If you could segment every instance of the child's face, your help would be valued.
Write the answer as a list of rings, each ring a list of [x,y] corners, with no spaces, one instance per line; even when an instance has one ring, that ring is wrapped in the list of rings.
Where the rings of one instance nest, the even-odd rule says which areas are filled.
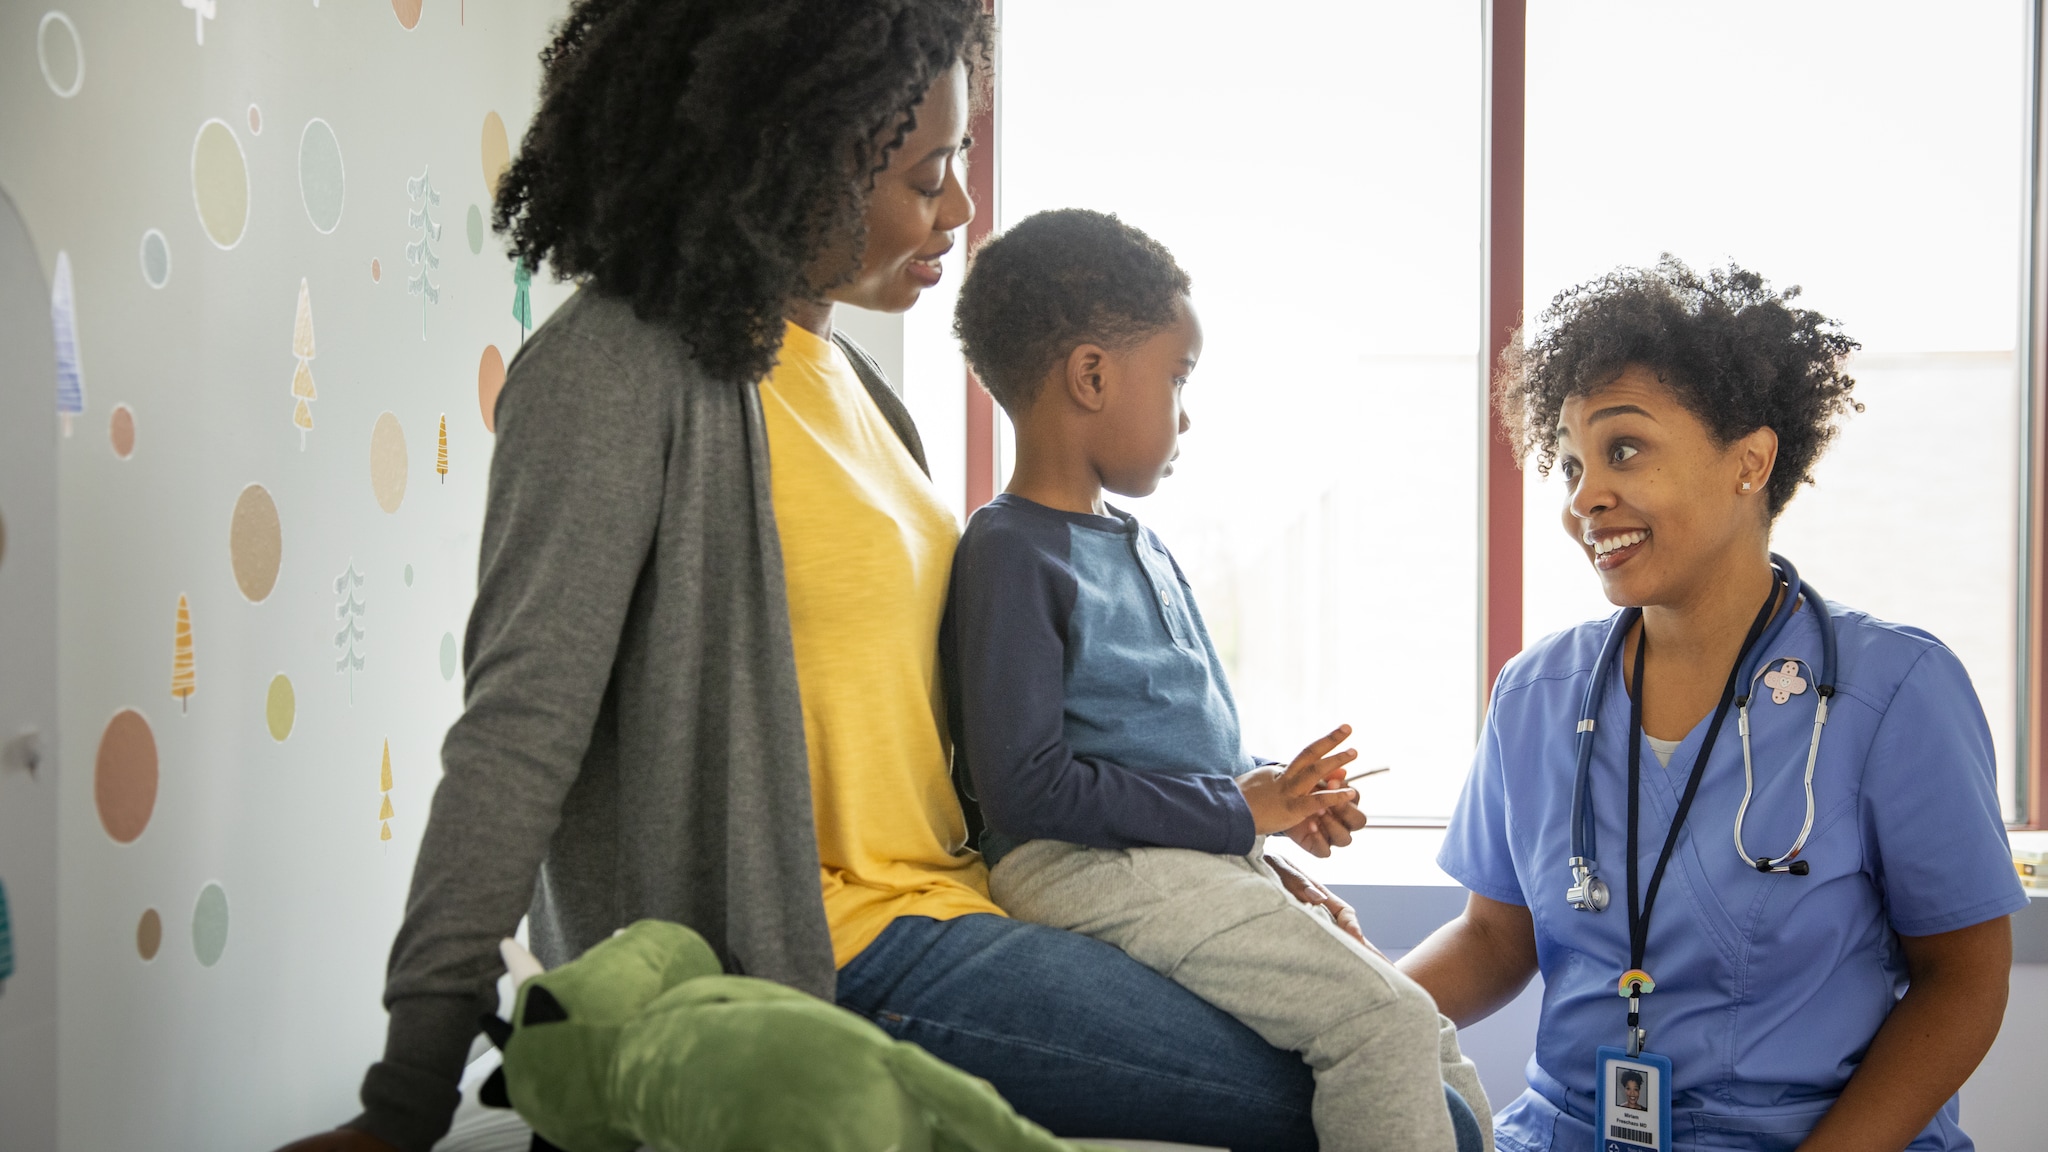
[[[1183,296],[1176,321],[1122,352],[1108,352],[1103,361],[1103,403],[1100,435],[1095,437],[1096,465],[1104,489],[1130,497],[1148,496],[1171,471],[1179,452],[1178,439],[1192,427],[1183,400],[1183,388],[1202,351],[1202,329],[1191,302]]]

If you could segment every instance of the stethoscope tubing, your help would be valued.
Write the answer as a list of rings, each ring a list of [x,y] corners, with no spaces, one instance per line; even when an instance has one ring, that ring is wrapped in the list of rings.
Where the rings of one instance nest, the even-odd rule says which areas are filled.
[[[1820,739],[1835,684],[1837,649],[1834,621],[1818,591],[1802,581],[1794,565],[1774,552],[1769,559],[1786,581],[1788,591],[1785,602],[1791,609],[1777,614],[1752,650],[1752,664],[1738,714],[1745,773],[1745,792],[1733,826],[1734,843],[1743,861],[1761,871],[1784,871],[1803,849],[1815,820],[1815,801],[1812,784]],[[1747,852],[1741,832],[1755,786],[1747,708],[1757,680],[1770,658],[1765,655],[1792,618],[1802,594],[1813,608],[1822,641],[1822,662],[1816,678],[1817,710],[1804,773],[1806,811],[1804,825],[1792,848],[1781,857],[1752,858]],[[1580,892],[1597,873],[1597,842],[1591,786],[1591,764],[1596,728],[1596,716],[1626,636],[1641,616],[1640,608],[1625,608],[1607,633],[1575,727],[1576,759],[1572,807],[1572,870]],[[1592,911],[1604,907],[1604,899],[1596,906],[1574,904]]]

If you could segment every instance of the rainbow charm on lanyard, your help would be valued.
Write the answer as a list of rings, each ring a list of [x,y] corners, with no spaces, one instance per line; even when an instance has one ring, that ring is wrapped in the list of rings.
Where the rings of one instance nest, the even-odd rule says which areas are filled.
[[[1618,993],[1622,998],[1633,998],[1640,995],[1654,993],[1656,986],[1655,981],[1646,971],[1639,969],[1632,969],[1622,975],[1619,982]]]

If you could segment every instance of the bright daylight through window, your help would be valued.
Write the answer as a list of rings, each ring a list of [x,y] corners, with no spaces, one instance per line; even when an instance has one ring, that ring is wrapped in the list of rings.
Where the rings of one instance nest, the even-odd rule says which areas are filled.
[[[1232,675],[1250,751],[1284,760],[1341,721],[1354,724],[1361,765],[1395,768],[1362,787],[1373,818],[1441,817],[1451,809],[1469,764],[1476,719],[1477,493],[1482,51],[1479,5],[1318,2],[1287,5],[1285,19],[1215,20],[1136,0],[1032,0],[1003,7],[1000,225],[1050,207],[1085,206],[1114,212],[1169,246],[1192,276],[1206,347],[1185,394],[1192,425],[1176,472],[1151,499],[1116,502],[1158,530],[1187,573]]]
[[[1526,303],[1532,320],[1558,292],[1621,264],[1650,264],[1667,250],[1700,269],[1732,260],[1782,286],[1802,285],[1801,304],[1833,317],[1864,346],[1849,366],[1863,404],[1780,521],[1773,543],[1831,600],[1925,629],[1953,647],[1968,668],[1991,724],[2010,818],[2014,756],[2019,384],[2016,369],[2025,155],[2026,10],[2017,0],[1956,0],[1938,7],[1866,0],[1742,0],[1706,5],[1610,0],[1533,0],[1528,14]],[[1526,490],[1525,639],[1611,612],[1582,553],[1561,528],[1562,483],[1530,473]]]

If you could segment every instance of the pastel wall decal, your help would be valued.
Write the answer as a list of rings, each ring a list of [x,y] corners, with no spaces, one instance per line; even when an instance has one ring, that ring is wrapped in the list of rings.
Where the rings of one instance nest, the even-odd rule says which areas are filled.
[[[271,681],[266,694],[265,709],[266,726],[274,741],[282,743],[289,737],[295,724],[296,704],[294,687],[288,676],[279,672]]]
[[[223,250],[235,248],[244,234],[249,216],[250,187],[247,163],[240,144],[229,125],[215,117],[204,122],[195,137],[191,160],[194,201],[203,229],[214,244]]]
[[[402,27],[408,30],[414,29],[421,17],[424,0],[392,0],[393,11]]]
[[[302,277],[295,317],[292,350],[297,362],[290,391],[296,402],[292,420],[301,433],[301,451],[305,449],[306,435],[315,425],[308,405],[318,397],[309,362],[315,355],[314,329],[311,315],[308,281]]]
[[[302,131],[298,157],[299,182],[303,205],[309,220],[318,232],[328,235],[334,231],[342,218],[345,196],[345,175],[343,159],[338,141],[329,122],[317,117],[309,120]]]
[[[203,46],[206,20],[215,19],[217,15],[217,0],[180,0],[181,6],[195,12],[195,43]]]
[[[71,265],[67,251],[60,250],[56,257],[52,288],[51,307],[57,370],[56,401],[65,437],[72,435],[72,417],[83,413],[85,405]]]
[[[452,681],[457,670],[459,654],[456,640],[451,632],[444,632],[440,645],[439,657],[441,673],[445,681]]]
[[[251,103],[247,111],[248,125],[252,136],[260,136],[263,126],[263,119],[261,111],[257,104]]]
[[[384,741],[382,761],[380,772],[380,790],[382,794],[382,801],[378,817],[380,824],[379,840],[389,841],[392,835],[389,824],[395,813],[390,797],[390,792],[393,786],[393,778],[388,738]]]
[[[503,174],[510,164],[509,140],[505,125],[499,114],[494,110],[487,112],[483,122],[481,140],[481,163],[485,186],[494,201],[497,195],[499,184]]]
[[[444,484],[449,470],[448,447],[446,416],[444,412],[439,418],[435,471]]]
[[[372,488],[378,504],[387,513],[396,513],[406,494],[408,471],[406,443],[402,427],[393,412],[385,411],[378,416],[371,436],[370,467]]]
[[[119,459],[126,460],[132,456],[135,443],[135,426],[133,414],[130,408],[124,404],[117,404],[111,412],[109,426],[109,438],[113,452]]]
[[[512,310],[512,316],[520,325],[522,346],[526,335],[533,327],[530,297],[531,272],[523,263],[523,259],[515,258],[513,265],[513,279],[515,289]]]
[[[343,651],[336,664],[337,673],[348,673],[351,704],[353,672],[364,670],[365,661],[360,649],[366,634],[357,621],[366,613],[366,603],[357,597],[356,590],[364,586],[365,578],[354,569],[352,559],[345,572],[334,581],[335,594],[344,598],[336,607],[336,618],[344,622],[344,627],[335,635],[334,646]]]
[[[181,592],[178,603],[174,636],[174,652],[171,694],[181,701],[181,713],[187,710],[190,698],[196,690],[193,641],[188,598]]]
[[[413,205],[408,216],[408,228],[417,232],[419,237],[406,245],[405,255],[413,270],[407,281],[407,293],[422,297],[422,339],[426,339],[426,316],[427,306],[438,302],[438,286],[432,279],[432,274],[441,263],[432,245],[441,239],[441,226],[432,218],[432,208],[440,203],[440,194],[432,186],[429,168],[423,168],[421,175],[407,180],[407,195]]]
[[[145,280],[152,288],[161,289],[166,285],[170,277],[171,267],[171,257],[167,240],[161,231],[151,228],[143,234],[140,251],[140,263]]]
[[[406,564],[402,573],[403,582],[407,587],[411,587],[414,581],[414,570],[412,564]]]
[[[478,374],[478,396],[480,413],[487,432],[494,432],[496,403],[506,380],[506,367],[502,355],[495,345],[487,345],[480,359]]]
[[[379,259],[373,257],[370,262],[370,275],[373,283],[381,282],[381,263]]]
[[[138,921],[136,932],[136,946],[139,957],[146,962],[153,961],[158,954],[162,942],[163,928],[161,917],[156,909],[150,907],[142,913]]]
[[[274,499],[261,484],[249,484],[240,493],[232,514],[230,532],[230,554],[236,582],[243,595],[253,603],[261,603],[274,589],[281,562],[281,523]]]
[[[227,943],[229,930],[229,904],[223,888],[217,882],[209,882],[202,890],[195,904],[192,921],[192,938],[195,954],[201,965],[209,968],[217,964],[224,952]]]
[[[82,43],[76,26],[64,12],[52,10],[45,13],[39,22],[37,38],[37,56],[42,75],[51,91],[61,98],[75,97],[82,85],[84,70]]]
[[[141,713],[131,708],[116,712],[104,728],[97,750],[94,777],[94,802],[104,830],[117,843],[131,843],[139,837],[150,822],[159,785],[159,757],[150,725]]]
[[[468,209],[466,225],[468,243],[472,254],[480,254],[483,238],[483,219],[479,205],[473,204]]]
[[[0,989],[4,989],[5,982],[15,973],[15,963],[11,932],[11,920],[4,883],[0,883]]]

